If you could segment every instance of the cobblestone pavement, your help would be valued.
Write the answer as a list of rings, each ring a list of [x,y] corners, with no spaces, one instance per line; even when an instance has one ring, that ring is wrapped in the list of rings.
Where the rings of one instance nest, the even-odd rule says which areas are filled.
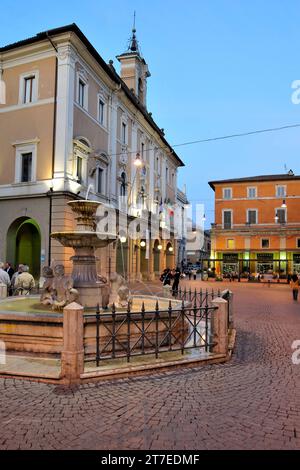
[[[0,449],[185,449],[300,449],[300,365],[293,365],[291,344],[296,339],[300,339],[300,304],[293,303],[290,289],[286,286],[271,286],[247,285],[235,283],[229,286],[235,292],[235,320],[238,334],[235,352],[231,361],[225,364],[170,371],[149,376],[83,385],[69,390],[59,386],[5,379],[0,379]],[[200,284],[192,283],[193,287]]]

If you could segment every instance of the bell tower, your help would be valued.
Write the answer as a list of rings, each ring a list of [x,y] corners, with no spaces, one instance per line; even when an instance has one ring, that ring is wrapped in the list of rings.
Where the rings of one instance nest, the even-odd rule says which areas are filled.
[[[135,23],[135,12],[134,14],[134,23],[132,33],[127,51],[122,54],[117,56],[117,58],[121,64],[121,68],[120,75],[122,79],[128,87],[128,88],[132,90],[142,105],[146,107],[147,85],[147,78],[151,76],[146,63],[141,54],[136,34]]]

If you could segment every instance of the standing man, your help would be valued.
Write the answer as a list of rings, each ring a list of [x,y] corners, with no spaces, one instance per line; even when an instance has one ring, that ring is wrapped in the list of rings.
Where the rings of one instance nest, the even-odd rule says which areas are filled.
[[[21,269],[22,273],[17,276],[15,283],[15,287],[17,290],[19,295],[25,295],[29,294],[29,293],[34,286],[35,288],[35,282],[33,277],[29,272],[29,268],[27,265],[23,265]]]
[[[4,263],[2,262],[0,262],[0,298],[3,298],[7,296],[8,290],[11,284],[10,278],[8,274],[4,269]]]
[[[181,272],[179,267],[177,267],[173,272],[173,278],[174,280],[172,288],[172,295],[175,297],[178,293],[179,284],[181,275]]]
[[[12,267],[11,263],[7,262],[6,262],[5,266],[5,270],[8,274],[10,278],[10,280],[11,280],[14,273],[14,269]]]

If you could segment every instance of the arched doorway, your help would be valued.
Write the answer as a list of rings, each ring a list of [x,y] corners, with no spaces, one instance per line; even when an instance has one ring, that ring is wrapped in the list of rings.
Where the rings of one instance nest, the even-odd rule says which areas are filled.
[[[167,245],[166,250],[166,267],[171,269],[175,268],[174,263],[174,250],[173,246],[171,242],[170,241]]]
[[[19,264],[27,264],[30,271],[36,279],[40,277],[41,238],[39,226],[35,220],[27,217],[22,217],[15,220],[8,229],[7,236],[7,254],[6,259],[15,266]]]

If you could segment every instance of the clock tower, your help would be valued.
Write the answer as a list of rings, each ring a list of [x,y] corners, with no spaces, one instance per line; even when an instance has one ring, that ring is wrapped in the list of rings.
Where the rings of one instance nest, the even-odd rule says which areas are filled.
[[[117,58],[121,64],[121,68],[120,75],[122,79],[128,87],[136,96],[142,105],[146,108],[147,82],[147,78],[151,75],[148,69],[148,67],[144,59],[141,54],[136,34],[135,23],[132,30],[132,34],[127,51],[122,54],[117,56]]]

